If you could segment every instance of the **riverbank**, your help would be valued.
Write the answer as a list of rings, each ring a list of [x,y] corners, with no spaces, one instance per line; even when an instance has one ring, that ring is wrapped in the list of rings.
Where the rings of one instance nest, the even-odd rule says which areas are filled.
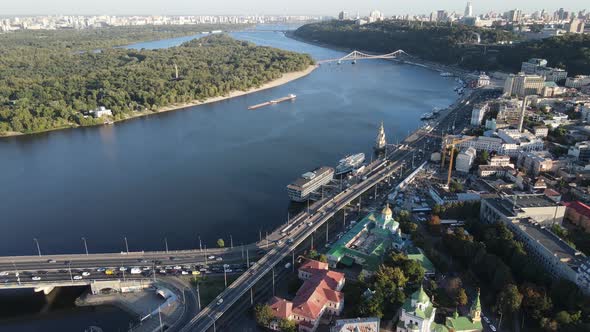
[[[208,98],[204,100],[195,100],[190,102],[178,104],[174,104],[162,107],[154,111],[147,111],[135,112],[131,114],[125,114],[124,118],[112,120],[113,124],[116,123],[150,115],[181,110],[197,106],[209,104],[234,98],[250,94],[277,87],[296,80],[305,77],[318,68],[318,65],[311,65],[302,71],[286,73],[279,78],[266,83],[258,87],[243,91],[233,91],[226,95]],[[29,133],[16,132],[10,131],[11,132],[0,133],[0,138],[27,135],[31,135],[60,130],[85,127],[102,126],[102,124],[90,126],[81,126],[73,124],[71,126],[67,126]]]

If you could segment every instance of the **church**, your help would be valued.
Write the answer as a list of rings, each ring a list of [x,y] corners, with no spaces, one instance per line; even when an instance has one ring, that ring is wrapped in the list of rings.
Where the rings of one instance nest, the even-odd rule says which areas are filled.
[[[397,325],[396,332],[478,332],[483,330],[481,319],[481,306],[478,292],[476,299],[470,309],[469,316],[460,316],[456,310],[452,317],[446,317],[444,324],[438,324],[434,322],[436,310],[429,297],[421,286],[419,290],[412,294],[410,298],[406,300],[401,309],[399,321]]]

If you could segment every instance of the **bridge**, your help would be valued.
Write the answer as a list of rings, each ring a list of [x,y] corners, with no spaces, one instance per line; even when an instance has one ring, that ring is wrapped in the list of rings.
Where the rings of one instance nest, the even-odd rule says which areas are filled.
[[[398,50],[387,54],[377,55],[373,55],[367,54],[356,50],[343,57],[339,58],[320,60],[316,62],[319,64],[335,62],[340,64],[344,61],[352,61],[353,63],[359,60],[384,59],[392,59],[396,58],[401,55],[410,56],[406,52],[402,50]]]

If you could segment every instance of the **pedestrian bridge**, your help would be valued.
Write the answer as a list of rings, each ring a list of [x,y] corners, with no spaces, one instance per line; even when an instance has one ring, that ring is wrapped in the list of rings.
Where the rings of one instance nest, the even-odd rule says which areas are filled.
[[[359,60],[382,59],[393,59],[403,55],[409,56],[404,50],[399,50],[386,54],[379,55],[375,55],[367,54],[356,50],[343,57],[339,58],[321,60],[317,61],[318,64],[322,64],[327,63],[336,62],[340,64],[344,61],[352,61],[353,63]]]

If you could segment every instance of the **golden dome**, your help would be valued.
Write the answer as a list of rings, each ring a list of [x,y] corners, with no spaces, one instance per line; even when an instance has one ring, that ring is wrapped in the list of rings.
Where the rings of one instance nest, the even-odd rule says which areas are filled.
[[[385,207],[382,211],[382,214],[386,216],[392,216],[393,214],[392,210],[390,208],[388,202]]]

